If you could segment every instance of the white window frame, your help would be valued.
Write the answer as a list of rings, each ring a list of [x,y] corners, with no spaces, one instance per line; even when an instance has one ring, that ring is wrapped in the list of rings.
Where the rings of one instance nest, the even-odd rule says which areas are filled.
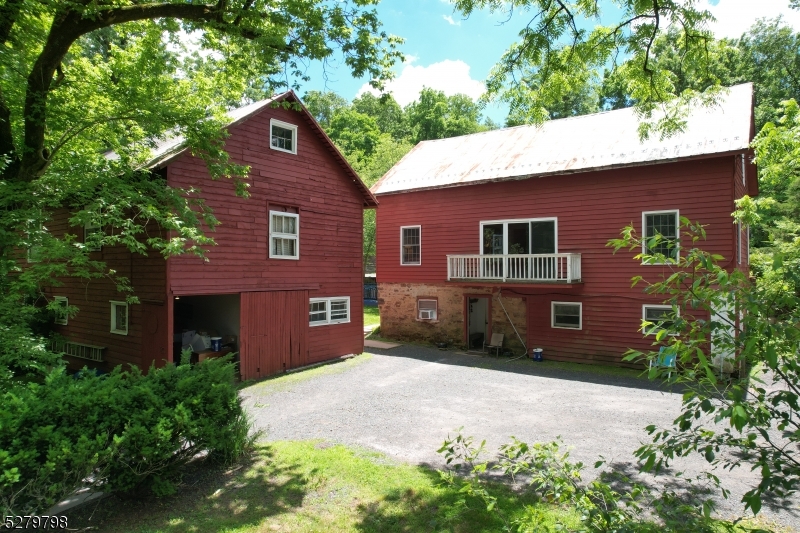
[[[56,317],[53,324],[60,325],[68,325],[68,316],[66,312],[62,318]],[[69,303],[68,302],[68,297],[62,296],[54,296],[53,299],[55,301],[61,301],[65,302],[64,307],[68,307]]]
[[[299,260],[300,232],[300,217],[298,213],[292,213],[281,211],[277,211],[269,210],[269,258],[274,259],[278,259]],[[272,221],[273,215],[291,217],[296,219],[295,224],[296,234],[290,234],[277,232],[273,232]],[[277,255],[273,254],[273,248],[272,241],[274,237],[285,239],[295,239],[295,256],[283,255]]]
[[[671,265],[677,263],[681,256],[680,252],[681,248],[680,243],[680,213],[679,209],[663,209],[665,210],[649,211],[642,211],[642,224],[641,228],[642,242],[642,254],[648,254],[647,245],[648,237],[646,233],[647,226],[646,223],[646,219],[647,215],[672,214],[676,214],[676,243],[674,248],[676,251],[676,257],[670,261],[657,263],[656,262],[640,263],[647,266],[662,265]]]
[[[558,217],[539,217],[537,218],[511,219],[480,221],[479,228],[479,254],[484,256],[483,238],[484,234],[483,225],[491,225],[504,224],[503,235],[503,255],[508,255],[508,223],[525,223],[554,221],[554,253],[558,253],[559,246],[558,239]]]
[[[88,235],[97,230],[102,230],[102,225],[94,224],[90,222],[86,222],[84,225],[84,231],[83,238],[84,246],[87,239],[87,235]],[[102,246],[95,248],[86,248],[90,252],[97,252],[102,250]]]
[[[564,329],[576,331],[583,329],[582,302],[556,301],[551,301],[551,328],[558,329]],[[577,305],[579,309],[579,326],[577,327],[558,325],[556,325],[555,310],[555,305]]]
[[[343,296],[339,297],[315,298],[309,298],[309,326],[312,327],[327,325],[349,323],[351,320],[351,302],[349,296]],[[317,302],[326,302],[326,310],[325,308],[326,317],[325,321],[321,321],[311,322],[310,317],[310,310],[311,304]],[[333,302],[338,302],[341,301],[345,301],[347,306],[347,319],[331,319],[331,306]]]
[[[128,302],[118,301],[110,301],[111,310],[110,327],[110,332],[114,334],[124,335],[128,335],[130,324],[130,310]],[[126,322],[124,330],[119,328],[119,324],[116,323],[116,306],[124,306],[126,310]]]
[[[658,328],[657,326],[653,326],[649,331],[644,328],[644,321],[653,322],[647,319],[646,312],[647,308],[663,309],[671,312],[674,308],[670,305],[658,304],[642,304],[642,332],[647,336],[652,336],[657,334],[662,328]],[[678,309],[676,317],[680,317],[680,309]],[[678,333],[667,333],[671,336],[676,336]]]
[[[422,258],[421,225],[414,225],[410,226],[400,226],[400,264],[403,266],[420,266],[422,262]],[[403,259],[404,256],[403,251],[404,246],[403,239],[403,230],[406,229],[415,229],[415,228],[419,230],[419,262],[404,262]]]
[[[297,154],[298,134],[298,129],[297,125],[289,123],[273,118],[270,119],[269,144],[271,149],[296,155]],[[293,149],[290,150],[272,145],[273,126],[277,126],[286,129],[292,130],[292,143]]]
[[[438,299],[432,298],[418,298],[416,306],[416,319],[420,321],[425,321],[438,322]],[[423,301],[430,302],[434,302],[435,306],[433,311],[434,317],[424,318],[421,315],[422,311],[420,308],[420,302]]]

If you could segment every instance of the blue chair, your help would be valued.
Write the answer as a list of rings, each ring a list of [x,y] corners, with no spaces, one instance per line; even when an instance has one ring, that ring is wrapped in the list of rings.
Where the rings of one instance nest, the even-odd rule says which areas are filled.
[[[669,368],[668,377],[669,379],[671,376],[672,369],[676,369],[676,354],[672,353],[667,353],[667,348],[662,346],[659,351],[659,355],[654,359],[650,359],[650,368],[656,367],[659,368]]]

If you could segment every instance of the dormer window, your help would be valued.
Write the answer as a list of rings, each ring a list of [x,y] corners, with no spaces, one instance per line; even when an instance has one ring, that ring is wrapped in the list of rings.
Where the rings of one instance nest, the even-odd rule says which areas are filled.
[[[271,141],[270,145],[272,149],[295,154],[297,153],[297,126],[275,119],[270,120]]]

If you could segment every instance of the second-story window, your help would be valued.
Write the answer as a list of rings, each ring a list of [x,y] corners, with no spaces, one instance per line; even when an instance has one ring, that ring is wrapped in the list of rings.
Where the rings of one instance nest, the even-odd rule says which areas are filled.
[[[679,247],[678,231],[679,213],[676,209],[672,211],[643,212],[643,232],[644,238],[643,253],[653,255],[663,255],[667,262],[676,261],[679,256]],[[664,261],[656,258],[646,264],[663,264]]]
[[[292,124],[275,119],[270,119],[270,147],[273,149],[290,153],[297,154],[297,126]]]
[[[408,226],[406,227],[401,227],[401,265],[421,265],[421,226]]]
[[[299,214],[276,211],[270,211],[270,248],[269,257],[283,259],[299,259]]]

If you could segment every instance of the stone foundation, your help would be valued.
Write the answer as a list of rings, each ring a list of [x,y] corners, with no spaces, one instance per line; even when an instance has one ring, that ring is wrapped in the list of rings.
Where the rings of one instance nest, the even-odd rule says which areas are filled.
[[[451,345],[466,347],[464,331],[464,308],[465,294],[476,295],[483,294],[492,295],[491,329],[493,333],[504,333],[504,348],[521,355],[524,349],[498,301],[497,288],[468,288],[446,285],[395,283],[378,283],[378,302],[381,319],[381,335],[393,339],[435,343],[446,342]],[[527,312],[526,301],[519,297],[509,297],[502,295],[502,302],[522,338],[526,339],[527,323]],[[436,321],[418,320],[416,308],[418,298],[434,298],[438,300],[438,316]]]

